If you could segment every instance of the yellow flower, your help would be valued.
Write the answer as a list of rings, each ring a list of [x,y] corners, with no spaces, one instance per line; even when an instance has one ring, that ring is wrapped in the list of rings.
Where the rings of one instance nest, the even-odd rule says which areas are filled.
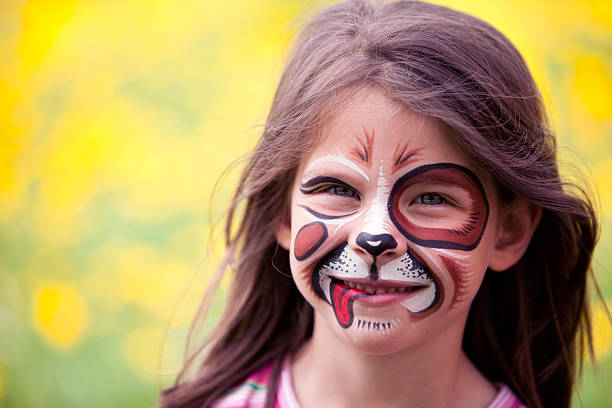
[[[593,343],[595,354],[597,360],[602,360],[609,354],[612,349],[612,329],[611,324],[603,304],[598,302],[592,306],[593,339]],[[606,299],[606,303],[609,310],[612,309],[612,301]]]
[[[35,292],[33,306],[33,314],[34,326],[49,343],[60,349],[68,349],[74,347],[82,336],[87,326],[88,316],[85,302],[79,290],[73,286],[63,283],[50,282],[40,285]]]

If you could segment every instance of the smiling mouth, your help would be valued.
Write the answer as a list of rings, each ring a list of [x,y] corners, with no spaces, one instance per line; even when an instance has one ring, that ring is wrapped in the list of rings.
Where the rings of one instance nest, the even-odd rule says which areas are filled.
[[[372,279],[371,269],[373,264],[368,264],[345,243],[334,250],[316,265],[311,276],[312,288],[317,295],[331,305],[340,326],[344,328],[350,327],[354,319],[353,308],[353,302],[357,301],[365,306],[373,306],[377,307],[399,303],[413,316],[421,315],[436,305],[440,297],[439,285],[431,272],[409,252],[381,266],[377,274],[377,279]]]
[[[346,286],[351,288],[360,290],[364,292],[368,295],[377,295],[391,293],[413,293],[419,290],[427,287],[427,285],[419,284],[395,284],[391,282],[387,283],[388,282],[379,281],[375,284],[367,283],[370,281],[362,282],[343,280],[330,276],[334,280],[341,283]]]
[[[332,276],[327,276],[329,284],[329,290],[330,302],[335,314],[337,320],[341,327],[346,328],[350,327],[354,319],[353,308],[354,301],[371,306],[383,306],[399,302],[404,302],[410,299],[429,288],[429,286],[416,284],[412,285],[396,286],[389,286],[381,285],[378,281],[376,285],[371,285],[364,283],[358,283],[354,281],[341,280]]]

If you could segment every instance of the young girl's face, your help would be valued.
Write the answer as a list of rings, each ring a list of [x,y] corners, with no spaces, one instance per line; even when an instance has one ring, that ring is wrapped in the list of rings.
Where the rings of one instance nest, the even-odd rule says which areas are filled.
[[[320,141],[299,167],[292,192],[290,232],[279,233],[279,241],[290,248],[291,272],[298,288],[315,310],[316,330],[331,331],[363,351],[374,353],[389,353],[441,336],[461,336],[471,301],[475,296],[494,251],[496,234],[496,198],[489,180],[479,175],[440,127],[430,119],[400,107],[377,90],[365,88],[322,130]]]

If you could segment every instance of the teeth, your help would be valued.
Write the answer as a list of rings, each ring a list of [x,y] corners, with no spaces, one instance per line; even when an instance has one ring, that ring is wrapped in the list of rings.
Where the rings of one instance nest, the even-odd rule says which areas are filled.
[[[400,292],[411,292],[417,290],[422,286],[415,286],[393,287],[376,287],[364,285],[349,281],[342,281],[345,285],[351,288],[355,288],[366,292],[370,294],[380,294]]]

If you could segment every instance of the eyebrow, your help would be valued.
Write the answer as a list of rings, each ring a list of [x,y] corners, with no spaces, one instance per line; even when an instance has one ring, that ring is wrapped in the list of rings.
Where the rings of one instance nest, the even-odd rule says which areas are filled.
[[[370,180],[367,174],[357,165],[345,157],[340,155],[327,155],[315,160],[309,165],[305,171],[306,172],[310,171],[314,166],[324,163],[330,162],[339,164],[349,168],[361,176],[367,181],[369,182]]]
[[[365,140],[355,134],[355,138],[357,139],[357,145],[351,148],[349,153],[354,160],[364,162],[369,169],[372,164],[372,156],[374,136],[374,129],[370,132],[367,131],[365,127],[363,127],[364,137],[365,135]]]
[[[338,179],[333,177],[322,176],[318,176],[304,182],[299,185],[299,189],[305,194],[310,194],[315,191],[309,189],[314,186],[325,183],[331,183],[345,186],[351,188],[348,184]]]
[[[391,173],[392,174],[403,167],[415,161],[416,158],[412,159],[423,149],[421,148],[417,148],[408,150],[408,143],[401,144],[401,141],[396,147],[393,157],[393,169]]]

